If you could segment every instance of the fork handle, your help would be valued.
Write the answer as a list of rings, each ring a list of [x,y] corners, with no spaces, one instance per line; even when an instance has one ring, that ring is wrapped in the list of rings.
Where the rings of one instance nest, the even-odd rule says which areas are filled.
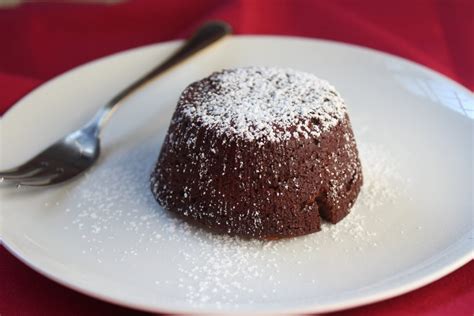
[[[96,113],[92,120],[87,123],[85,128],[97,136],[110,117],[117,108],[121,101],[133,93],[139,88],[151,81],[168,70],[186,60],[192,56],[213,44],[232,32],[230,25],[222,21],[210,21],[201,26],[176,52],[150,71],[113,97],[109,102]]]

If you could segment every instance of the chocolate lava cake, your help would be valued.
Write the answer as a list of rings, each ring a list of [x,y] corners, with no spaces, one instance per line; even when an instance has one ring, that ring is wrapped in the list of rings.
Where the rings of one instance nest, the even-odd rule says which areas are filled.
[[[311,74],[289,69],[262,67],[247,67],[223,70],[188,86],[180,97],[154,171],[151,177],[151,188],[158,202],[166,209],[214,231],[251,238],[270,239],[303,235],[320,230],[321,218],[335,224],[348,214],[358,195],[362,184],[361,166],[350,122],[343,99],[329,83]]]

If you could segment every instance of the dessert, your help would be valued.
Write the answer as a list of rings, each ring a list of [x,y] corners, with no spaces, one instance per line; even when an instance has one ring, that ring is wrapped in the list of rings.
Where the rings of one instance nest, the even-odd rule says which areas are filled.
[[[336,90],[327,82],[311,74],[288,69],[268,67],[247,67],[222,70],[190,85],[184,90],[179,100],[155,168],[151,177],[151,189],[157,200],[165,209],[218,232],[253,238],[270,239],[302,235],[320,230],[321,218],[335,224],[348,214],[359,193],[362,183],[361,167],[354,137],[344,101]]]

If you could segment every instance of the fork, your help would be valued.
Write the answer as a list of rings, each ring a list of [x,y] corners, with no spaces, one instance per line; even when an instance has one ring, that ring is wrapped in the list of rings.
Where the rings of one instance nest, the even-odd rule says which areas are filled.
[[[122,101],[138,89],[166,71],[175,66],[207,47],[223,38],[232,32],[230,25],[221,21],[213,21],[203,24],[186,42],[183,46],[167,59],[117,94],[96,113],[93,118],[82,127],[59,140],[22,165],[9,170],[0,171],[1,182],[30,186],[43,186],[55,184],[66,181],[82,173],[96,162],[100,153],[100,141],[99,134],[106,123]]]

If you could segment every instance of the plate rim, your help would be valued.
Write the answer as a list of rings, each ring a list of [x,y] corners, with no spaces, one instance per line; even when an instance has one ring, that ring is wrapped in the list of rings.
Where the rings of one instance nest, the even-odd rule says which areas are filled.
[[[330,39],[308,37],[302,36],[280,35],[274,35],[270,34],[266,35],[248,34],[234,34],[225,39],[226,41],[231,40],[247,38],[271,38],[289,40],[295,40],[313,42],[320,42],[344,46],[374,53],[401,60],[410,64],[413,66],[420,67],[424,70],[441,77],[468,93],[472,95],[473,91],[459,82],[442,73],[423,64],[417,62],[392,53],[361,45],[352,43],[342,42]],[[55,81],[60,79],[64,76],[81,69],[83,67],[91,66],[92,64],[101,62],[106,59],[133,52],[137,50],[148,49],[156,46],[167,45],[173,45],[184,42],[185,39],[174,39],[172,40],[149,44],[134,47],[123,50],[91,60],[64,71],[41,83],[19,99],[4,112],[0,117],[0,119],[4,119],[13,109],[18,107],[20,103],[34,92]]]
[[[423,267],[417,271],[418,276],[422,272],[424,272],[422,277],[414,278],[409,276],[412,280],[400,285],[374,293],[370,295],[362,295],[347,299],[343,306],[338,302],[324,305],[318,304],[296,307],[283,307],[276,305],[267,305],[271,308],[262,308],[262,310],[254,310],[250,313],[256,315],[276,312],[283,313],[289,312],[294,313],[324,313],[344,310],[379,302],[402,295],[432,283],[451,273],[474,260],[474,254],[472,249],[469,249],[470,236],[474,233],[473,229],[455,242],[454,246],[449,249],[448,253],[436,259],[432,266],[439,261],[448,260],[448,264],[441,264],[441,267],[430,268],[430,266],[425,263],[429,262],[432,257],[425,260],[421,263]],[[42,275],[59,284],[80,293],[106,302],[125,307],[148,312],[161,313],[172,313],[185,314],[193,311],[185,308],[181,309],[177,308],[157,307],[153,304],[141,304],[126,300],[121,300],[110,295],[106,294],[77,285],[48,271],[45,269],[27,260],[21,250],[13,246],[15,243],[7,243],[4,238],[1,245],[10,253],[25,265]],[[212,314],[217,313],[215,309],[200,308],[198,313],[203,314]],[[247,311],[229,310],[224,314],[233,315],[237,315]],[[456,258],[452,258],[449,254],[460,250],[462,254]],[[300,301],[302,306],[306,301]],[[465,248],[462,244],[466,244]]]
[[[408,278],[412,280],[403,282],[390,288],[367,295],[357,296],[350,299],[342,299],[348,303],[338,302],[324,305],[318,304],[304,304],[305,300],[295,301],[296,305],[306,305],[299,307],[281,307],[277,305],[268,305],[266,309],[263,304],[261,310],[255,310],[251,313],[286,312],[331,312],[369,304],[395,297],[414,290],[431,283],[443,277],[461,267],[474,259],[473,248],[468,244],[474,232],[472,228],[467,234],[451,244],[451,248],[441,257],[436,259],[434,263],[446,260],[448,262],[432,268],[423,266],[424,261],[428,261],[433,257],[425,259],[421,264],[422,268],[417,270],[417,276],[422,272],[422,276]],[[142,304],[114,297],[105,293],[87,288],[73,283],[65,277],[54,273],[36,263],[32,262],[14,241],[8,241],[8,237],[0,230],[0,244],[10,253],[30,268],[53,281],[78,292],[107,302],[122,306],[150,312],[162,312],[185,313],[190,312],[190,309],[182,309],[157,307],[153,304]],[[381,54],[387,57],[401,60],[450,82],[459,89],[472,94],[470,89],[445,75],[418,63],[396,55],[364,46],[331,40],[294,36],[266,35],[233,35],[230,40],[251,38],[252,39],[274,39],[286,41],[299,41],[323,43],[356,49],[371,53]],[[93,67],[94,63],[99,63],[108,59],[160,46],[175,45],[184,40],[174,40],[146,45],[128,49],[95,59],[68,70],[48,80],[32,90],[14,103],[0,118],[1,121],[9,117],[14,110],[19,108],[25,99],[30,97],[37,91],[67,76],[79,71],[84,67]],[[201,307],[198,312],[203,313],[209,312],[216,313],[216,309],[210,310]],[[224,313],[231,314],[240,312],[231,310]],[[454,258],[448,254],[459,252]],[[0,228],[3,224],[3,219],[0,223]]]

